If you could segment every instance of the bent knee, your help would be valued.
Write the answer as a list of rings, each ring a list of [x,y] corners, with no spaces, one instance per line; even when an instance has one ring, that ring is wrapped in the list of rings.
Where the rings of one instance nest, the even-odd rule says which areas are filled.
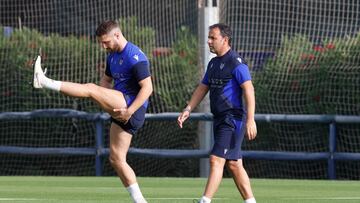
[[[87,93],[88,96],[92,96],[96,90],[97,92],[99,87],[99,86],[93,83],[87,83],[83,85],[86,87]]]
[[[90,92],[93,90],[98,90],[100,86],[99,86],[94,83],[88,83],[84,84]]]
[[[126,164],[126,160],[125,158],[121,158],[114,156],[109,156],[109,161],[112,166],[118,166],[116,167],[123,165],[121,164]]]

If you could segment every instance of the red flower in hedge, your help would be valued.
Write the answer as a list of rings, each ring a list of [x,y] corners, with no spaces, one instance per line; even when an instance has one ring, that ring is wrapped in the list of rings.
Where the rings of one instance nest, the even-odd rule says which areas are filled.
[[[333,49],[335,49],[335,45],[331,43],[330,43],[326,45],[326,48],[330,50]]]
[[[305,54],[305,53],[301,55],[301,59],[304,60],[315,60],[315,55],[313,54]]]
[[[322,46],[318,45],[317,45],[313,47],[313,50],[319,52],[324,52],[325,50]]]
[[[315,55],[313,54],[309,54],[308,57],[309,60],[314,60],[315,59]]]

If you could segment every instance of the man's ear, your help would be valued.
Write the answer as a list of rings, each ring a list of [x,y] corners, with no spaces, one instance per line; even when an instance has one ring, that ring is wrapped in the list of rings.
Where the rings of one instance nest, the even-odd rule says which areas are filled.
[[[120,35],[120,32],[116,31],[114,33],[115,38],[118,39],[119,39]]]
[[[227,42],[225,43],[229,44],[229,37],[224,37],[224,43]]]

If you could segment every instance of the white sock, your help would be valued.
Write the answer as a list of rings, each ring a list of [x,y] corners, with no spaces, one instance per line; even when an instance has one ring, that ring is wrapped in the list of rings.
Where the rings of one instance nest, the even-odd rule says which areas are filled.
[[[253,197],[251,198],[250,198],[244,201],[244,203],[256,203],[256,201],[254,197]]]
[[[42,87],[48,89],[53,90],[59,92],[61,87],[61,81],[58,81],[47,78],[45,75],[40,75],[39,78],[40,82]]]
[[[205,196],[202,196],[202,197],[199,202],[200,203],[211,203],[211,199]]]
[[[134,202],[135,203],[147,203],[143,196],[141,192],[138,184],[136,183],[135,183],[131,185],[126,188]]]

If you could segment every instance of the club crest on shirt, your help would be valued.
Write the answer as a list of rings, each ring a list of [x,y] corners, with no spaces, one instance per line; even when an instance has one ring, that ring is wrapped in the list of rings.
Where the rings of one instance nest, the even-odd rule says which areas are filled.
[[[119,64],[122,65],[123,63],[123,59],[121,57],[119,60]]]
[[[221,64],[220,65],[220,69],[222,70],[223,69],[225,64],[223,63]]]
[[[133,58],[138,61],[139,60],[139,56],[138,55],[134,55]]]

